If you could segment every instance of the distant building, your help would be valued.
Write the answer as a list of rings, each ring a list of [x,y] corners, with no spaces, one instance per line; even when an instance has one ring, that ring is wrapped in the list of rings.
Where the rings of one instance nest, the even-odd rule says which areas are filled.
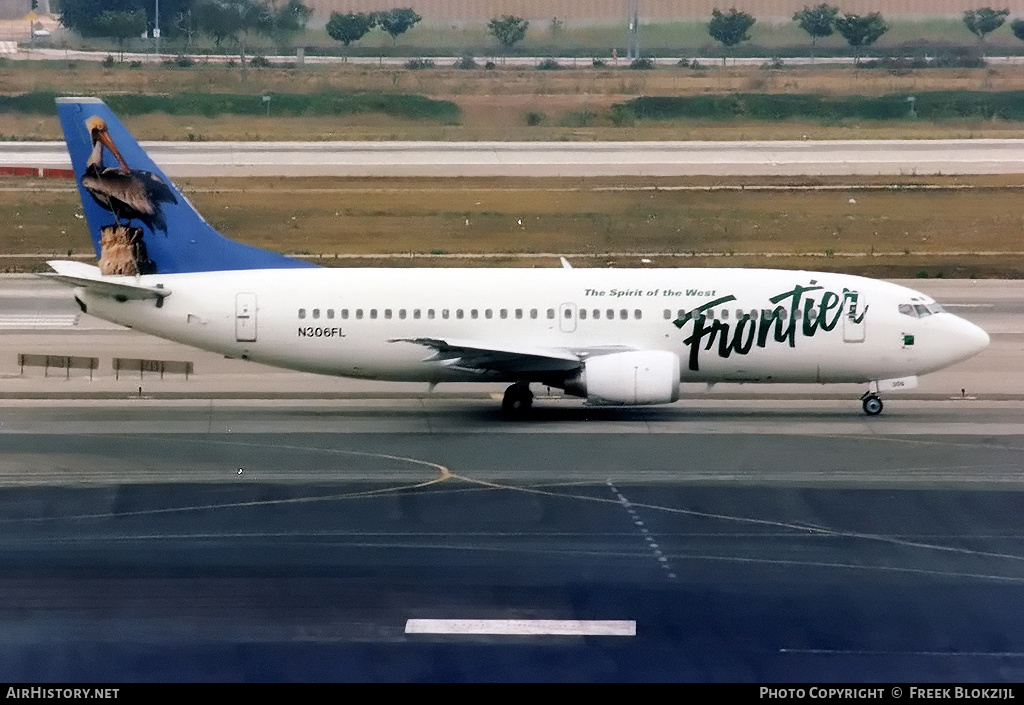
[[[315,16],[324,20],[332,12],[364,12],[410,6],[428,22],[460,20],[482,20],[508,14],[534,19],[557,18],[582,21],[616,21],[626,16],[626,0],[304,0],[305,4],[314,8]],[[818,5],[821,0],[640,0],[640,17],[650,20],[693,19],[709,17],[713,8],[737,8],[764,20],[776,19],[789,21],[794,13],[804,7]],[[829,3],[851,13],[879,12],[888,17],[923,17],[960,16],[965,10],[988,6],[1011,9],[1011,16],[1024,16],[1024,0],[909,0],[834,0]]]

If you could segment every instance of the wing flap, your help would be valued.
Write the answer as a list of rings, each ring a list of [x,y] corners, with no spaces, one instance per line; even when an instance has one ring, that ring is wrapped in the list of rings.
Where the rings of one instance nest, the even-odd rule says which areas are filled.
[[[423,362],[437,362],[464,370],[513,374],[538,373],[575,370],[582,364],[580,356],[564,349],[483,343],[479,341],[419,337],[390,339],[391,343],[405,342],[422,346],[433,352]]]

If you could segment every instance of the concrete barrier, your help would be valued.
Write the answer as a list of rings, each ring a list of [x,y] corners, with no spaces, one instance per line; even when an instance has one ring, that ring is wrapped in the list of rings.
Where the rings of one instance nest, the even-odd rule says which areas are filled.
[[[44,368],[44,376],[48,376],[49,368],[61,369],[65,370],[66,378],[69,378],[71,369],[88,369],[90,381],[93,379],[93,371],[98,369],[98,358],[90,357],[26,354],[18,354],[18,364],[23,376],[25,366],[38,366]]]

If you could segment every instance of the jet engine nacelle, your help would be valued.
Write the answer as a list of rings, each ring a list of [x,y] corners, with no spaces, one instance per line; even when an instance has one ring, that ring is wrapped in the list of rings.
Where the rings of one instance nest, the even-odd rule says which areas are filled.
[[[665,351],[635,351],[594,356],[586,360],[578,376],[568,381],[565,386],[566,393],[584,397],[594,404],[619,404],[626,405],[667,404],[679,399],[680,359],[676,354]]]

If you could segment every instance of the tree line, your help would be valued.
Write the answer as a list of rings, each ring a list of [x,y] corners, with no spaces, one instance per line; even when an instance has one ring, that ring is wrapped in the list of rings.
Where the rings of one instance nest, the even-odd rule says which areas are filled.
[[[285,46],[304,30],[314,11],[299,0],[161,0],[160,31],[165,36],[185,39],[186,52],[198,36],[205,35],[212,39],[218,50],[227,43],[238,47],[244,60],[246,48],[254,36],[270,37],[280,46]],[[142,36],[155,27],[154,0],[61,0],[61,20],[64,26],[86,37],[110,37],[117,40],[121,49],[127,39]],[[858,62],[865,47],[870,47],[888,31],[889,27],[881,13],[847,13],[832,5],[824,3],[814,6],[807,6],[793,15],[793,20],[810,38],[810,51],[813,58],[817,42],[838,32],[850,46]],[[326,26],[327,35],[347,47],[377,28],[388,34],[397,45],[397,38],[420,22],[423,18],[411,8],[363,13],[331,13]],[[708,25],[709,35],[728,50],[750,39],[750,31],[757,21],[751,14],[733,8],[725,12],[715,7]],[[985,7],[964,11],[962,19],[966,28],[975,35],[983,51],[986,37],[1006,23],[1010,10]],[[525,38],[529,25],[526,19],[511,14],[488,21],[488,32],[506,53]],[[1024,18],[1010,21],[1011,32],[1024,42]]]
[[[837,32],[841,35],[854,52],[855,61],[859,61],[862,50],[873,44],[890,29],[880,12],[860,14],[842,12],[838,7],[823,3],[816,6],[807,6],[793,15],[793,21],[810,36],[812,58],[816,42]],[[709,34],[727,49],[751,38],[748,33],[757,20],[750,14],[732,9],[726,14],[715,8],[708,28]],[[996,10],[988,7],[964,11],[962,20],[967,29],[978,38],[978,42],[983,45],[985,37],[1003,25],[1009,15],[1009,9]],[[1024,41],[1024,20],[1016,19],[1011,22],[1011,30],[1018,39]]]
[[[245,48],[253,36],[267,36],[283,47],[304,30],[314,11],[299,0],[161,0],[159,26],[161,36],[184,39],[188,48],[199,35],[209,36],[218,48],[225,43],[238,44],[244,57]],[[84,37],[109,37],[117,40],[121,49],[126,40],[146,35],[156,28],[155,3],[151,0],[62,0],[60,16],[62,25]]]

